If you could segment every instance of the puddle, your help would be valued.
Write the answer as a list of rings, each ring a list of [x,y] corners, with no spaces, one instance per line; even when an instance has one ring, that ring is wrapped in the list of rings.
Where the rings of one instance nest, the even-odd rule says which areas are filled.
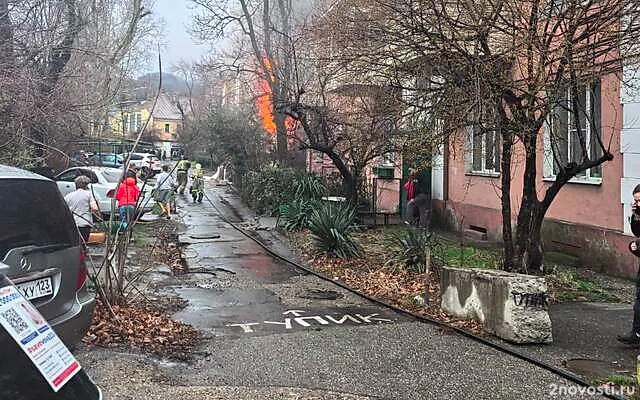
[[[279,297],[269,290],[263,289],[248,289],[226,288],[222,290],[216,290],[201,288],[174,288],[175,292],[182,298],[189,301],[187,306],[173,315],[173,318],[192,325],[198,329],[216,332],[225,329],[226,324],[238,321],[264,320],[266,318],[279,318],[282,314],[282,309]]]
[[[189,301],[187,308],[193,311],[204,310],[210,310],[221,307],[227,307],[244,306],[248,305],[257,306],[265,304],[279,304],[279,298],[272,292],[266,289],[244,289],[230,288],[221,292],[200,288],[188,288],[180,287],[175,289],[175,292],[182,298]]]
[[[309,274],[306,272],[301,270],[297,270],[294,268],[276,260],[269,256],[261,256],[257,257],[245,257],[241,259],[244,267],[257,279],[265,283],[282,283],[294,277],[302,276]]]

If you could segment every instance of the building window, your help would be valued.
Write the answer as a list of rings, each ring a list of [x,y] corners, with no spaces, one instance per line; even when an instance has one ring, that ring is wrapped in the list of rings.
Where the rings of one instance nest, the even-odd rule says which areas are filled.
[[[170,131],[170,123],[169,125],[168,123],[164,125],[164,131],[165,133],[169,133]]]
[[[564,91],[561,98],[556,105],[547,123],[545,131],[545,159],[544,172],[545,178],[555,178],[562,168],[573,162],[581,164],[588,159],[594,160],[602,156],[602,147],[598,140],[601,129],[601,105],[600,84],[598,83],[581,84],[577,86],[577,92],[574,94],[571,88]],[[600,165],[578,173],[576,178],[587,180],[591,179],[598,180],[602,178],[602,170]]]
[[[473,115],[473,124],[467,128],[466,171],[470,173],[487,174],[499,174],[500,170],[500,141],[499,132],[495,128],[496,116],[493,110],[486,107],[481,107],[481,110]]]
[[[395,164],[395,160],[394,153],[392,152],[387,152],[382,155],[381,166],[389,167],[393,167]]]
[[[135,123],[136,127],[135,131],[137,132],[140,132],[142,125],[142,115],[139,113],[137,113],[136,116],[136,121]]]

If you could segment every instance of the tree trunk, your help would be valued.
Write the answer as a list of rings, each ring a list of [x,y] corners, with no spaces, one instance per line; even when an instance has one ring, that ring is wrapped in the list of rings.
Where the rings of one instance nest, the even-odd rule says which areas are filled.
[[[503,129],[502,134],[501,175],[501,196],[502,230],[504,254],[504,261],[503,268],[507,271],[512,271],[514,268],[514,247],[512,227],[512,213],[510,197],[511,191],[511,165],[513,145],[513,138],[507,130]]]
[[[359,208],[359,190],[361,181],[362,169],[357,167],[353,167],[351,175],[352,178],[348,186],[346,186],[347,191],[346,192],[347,197],[351,203],[355,206]]]
[[[276,127],[276,148],[277,158],[281,165],[285,166],[289,165],[288,152],[287,130],[286,123],[286,114],[276,111],[276,100],[274,96],[274,104],[272,110],[274,116],[274,120]]]
[[[357,180],[352,172],[337,153],[331,149],[323,148],[321,149],[313,149],[319,151],[320,151],[328,156],[332,161],[334,165],[340,173],[343,181],[343,186],[347,195],[348,199],[357,201]]]
[[[536,164],[537,158],[536,150],[537,133],[531,133],[525,137],[524,145],[526,154],[525,169],[523,177],[523,192],[521,204],[517,220],[515,243],[515,253],[513,259],[513,269],[518,272],[527,274],[532,270],[539,270],[542,262],[541,251],[541,236],[540,232],[544,215],[545,214],[538,199],[536,190],[537,168]]]

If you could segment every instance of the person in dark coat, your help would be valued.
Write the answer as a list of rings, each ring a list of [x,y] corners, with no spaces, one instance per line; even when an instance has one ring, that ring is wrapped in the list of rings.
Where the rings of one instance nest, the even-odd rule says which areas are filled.
[[[634,313],[631,332],[626,335],[619,335],[617,339],[623,343],[633,345],[640,345],[640,268],[636,278],[636,295],[633,309]],[[630,219],[630,223],[632,232],[636,238],[640,238],[640,185],[637,185],[633,190],[633,201],[631,205],[632,213]],[[631,253],[640,258],[640,239],[637,239],[629,243],[629,249]]]
[[[427,222],[426,213],[428,208],[429,198],[424,189],[424,183],[420,179],[417,169],[409,168],[410,174],[404,187],[407,192],[407,200],[408,200],[405,218],[405,223],[412,226],[419,226],[426,227]]]

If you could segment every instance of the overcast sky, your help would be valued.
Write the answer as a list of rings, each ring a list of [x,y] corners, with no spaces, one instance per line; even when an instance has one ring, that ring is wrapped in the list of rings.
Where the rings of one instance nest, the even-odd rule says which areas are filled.
[[[188,31],[188,27],[191,23],[191,15],[193,11],[189,8],[193,5],[189,0],[156,0],[154,10],[155,15],[163,20],[165,25],[165,39],[164,37],[165,49],[163,52],[163,64],[167,66],[166,71],[171,71],[172,65],[183,59],[188,62],[197,61],[209,51],[208,46],[198,45],[196,41],[192,39]]]

